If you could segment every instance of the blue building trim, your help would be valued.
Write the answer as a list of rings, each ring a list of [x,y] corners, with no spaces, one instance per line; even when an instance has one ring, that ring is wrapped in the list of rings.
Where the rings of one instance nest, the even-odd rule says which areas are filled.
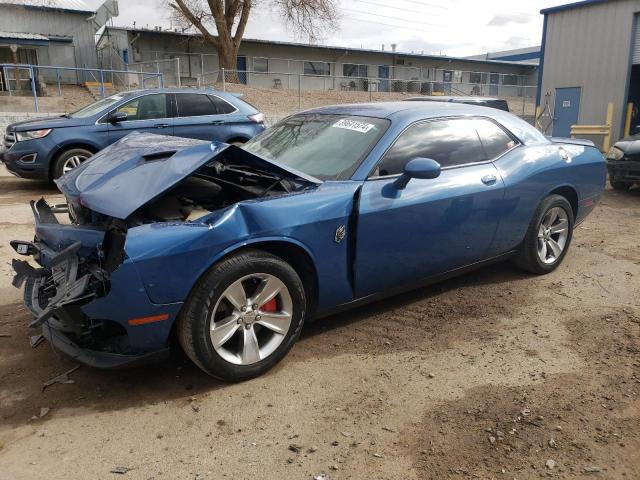
[[[545,15],[549,13],[555,13],[561,11],[573,9],[595,4],[605,3],[611,0],[583,0],[581,1],[575,2],[547,8],[540,11],[540,13]]]
[[[502,56],[495,56],[491,58],[492,60],[513,61],[520,61],[525,60],[540,59],[540,51],[533,52],[517,54]]]
[[[22,39],[7,37],[2,37],[2,40],[14,44],[20,45],[41,46],[46,46],[50,44],[49,40],[27,39]]]
[[[542,93],[542,85],[544,65],[546,43],[547,29],[548,17],[545,13],[544,17],[541,43],[540,58],[538,73],[537,85],[536,94],[536,107],[540,106],[541,97]]]

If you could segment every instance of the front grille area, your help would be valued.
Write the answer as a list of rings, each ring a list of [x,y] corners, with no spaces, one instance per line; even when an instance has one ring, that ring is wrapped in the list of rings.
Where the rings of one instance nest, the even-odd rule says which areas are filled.
[[[16,133],[7,131],[5,134],[4,139],[4,146],[6,150],[8,150],[12,147],[15,142],[15,134]]]

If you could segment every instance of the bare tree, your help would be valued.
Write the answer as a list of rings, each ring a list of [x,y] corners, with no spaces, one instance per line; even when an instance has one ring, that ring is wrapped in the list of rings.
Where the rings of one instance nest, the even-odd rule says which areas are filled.
[[[237,54],[252,10],[256,4],[253,0],[168,0],[169,5],[172,9],[173,20],[185,26],[193,26],[202,36],[205,42],[214,47],[218,54],[220,67],[230,71],[229,81],[238,82],[236,71]],[[334,30],[338,19],[337,0],[267,0],[269,4],[277,10],[283,18],[295,31],[312,39],[322,37],[321,32]]]

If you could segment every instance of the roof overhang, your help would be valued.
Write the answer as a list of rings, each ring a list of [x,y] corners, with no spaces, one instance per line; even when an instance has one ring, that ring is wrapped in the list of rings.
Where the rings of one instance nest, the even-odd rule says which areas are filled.
[[[29,45],[44,46],[48,45],[50,41],[49,37],[40,34],[36,34],[16,32],[0,32],[0,45],[18,44],[19,45]]]
[[[545,15],[551,13],[556,13],[562,11],[568,10],[585,7],[591,5],[603,3],[610,1],[611,0],[584,0],[576,2],[550,7],[540,10],[540,13]]]

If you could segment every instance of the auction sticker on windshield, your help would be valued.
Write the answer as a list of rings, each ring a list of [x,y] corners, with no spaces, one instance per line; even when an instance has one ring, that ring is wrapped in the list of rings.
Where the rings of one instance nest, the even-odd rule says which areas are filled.
[[[331,126],[337,128],[341,128],[359,132],[362,133],[366,133],[371,130],[374,126],[374,124],[347,119],[342,119]]]

